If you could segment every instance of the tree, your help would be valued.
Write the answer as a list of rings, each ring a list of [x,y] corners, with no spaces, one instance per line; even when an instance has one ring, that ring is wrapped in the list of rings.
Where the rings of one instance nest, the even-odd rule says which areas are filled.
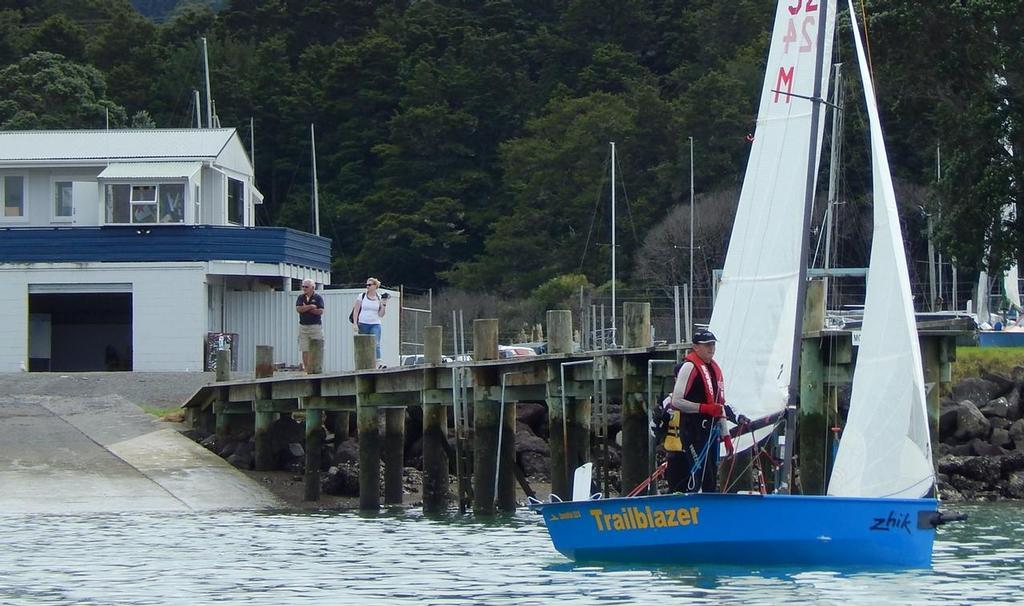
[[[75,63],[57,54],[40,51],[0,70],[0,129],[45,129],[100,128],[105,125],[108,113],[111,126],[124,126],[128,120],[124,108],[110,101],[106,95],[106,84],[103,74],[94,67]]]

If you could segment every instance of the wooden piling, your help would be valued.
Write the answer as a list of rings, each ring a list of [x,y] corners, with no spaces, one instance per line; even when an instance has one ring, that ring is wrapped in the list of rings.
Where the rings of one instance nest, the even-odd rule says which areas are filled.
[[[310,342],[309,359],[310,361],[309,368],[306,369],[307,374],[321,374],[323,371],[324,349],[324,339],[312,339]]]
[[[826,410],[822,338],[805,337],[801,340],[800,398],[798,430],[800,453],[800,483],[801,493],[807,495],[824,495],[826,484],[825,471],[827,467],[826,450],[831,443],[831,434]]]
[[[272,445],[269,433],[278,413],[264,411],[265,408],[269,408],[270,400],[258,400],[254,402],[255,420],[254,445],[254,466],[257,471],[264,471],[271,470],[274,466]],[[255,362],[255,378],[266,378],[274,375],[273,346],[258,345],[256,349]]]
[[[423,509],[425,513],[441,513],[447,510],[450,497],[449,484],[449,463],[446,450],[447,442],[447,413],[445,407],[439,403],[429,402],[426,396],[428,392],[437,388],[437,368],[424,369],[423,394],[423,435],[422,442],[423,464]],[[427,326],[424,330],[424,360],[426,364],[439,364],[442,359],[442,326]]]
[[[570,310],[550,310],[546,313],[548,341],[548,353],[570,353],[573,351],[572,330],[572,315]]]
[[[546,401],[548,408],[548,414],[550,433],[549,443],[551,471],[551,492],[567,501],[571,495],[571,483],[570,472],[577,464],[579,432],[577,426],[578,420],[572,412],[579,406],[575,398],[564,397],[565,410],[561,390],[561,377],[562,369],[559,362],[548,363]],[[546,313],[548,340],[548,353],[555,354],[572,353],[571,310],[551,310]],[[589,444],[589,435],[585,441]]]
[[[646,368],[641,362],[625,357],[622,364],[622,443],[621,490],[623,494],[629,491],[646,479],[649,473],[648,466],[649,433],[646,394]],[[623,323],[623,347],[628,348],[649,347],[651,343],[650,316],[650,303],[626,302],[624,306]]]
[[[318,501],[320,497],[320,491],[321,487],[320,474],[322,462],[321,454],[324,436],[323,421],[323,412],[319,409],[307,409],[305,419],[305,463],[304,486],[304,501]]]
[[[932,452],[937,454],[940,440],[939,432],[940,396],[941,371],[942,367],[942,342],[944,337],[928,335],[919,337],[924,376],[927,408]],[[934,463],[937,467],[937,457]]]
[[[379,418],[377,409],[369,403],[375,388],[375,379],[371,376],[358,376],[356,380],[356,391],[359,473],[359,506],[361,510],[377,511],[380,507],[380,455],[381,451]],[[375,339],[374,335],[354,335],[355,367],[358,370],[372,369],[376,366]]]
[[[216,350],[216,365],[215,370],[217,383],[231,380],[231,349],[222,348]]]
[[[823,342],[819,332],[824,328],[825,305],[824,280],[810,280],[807,286],[805,311],[802,326],[804,336],[801,341],[800,396],[799,414],[797,427],[800,450],[800,473],[801,493],[811,495],[824,495],[827,480],[825,476],[828,465],[826,452],[832,442],[825,398],[825,367]]]
[[[384,504],[401,504],[403,500],[403,478],[404,456],[405,424],[406,408],[389,408],[384,410],[385,422],[385,429],[383,449],[384,471]]]
[[[498,463],[498,445],[500,406],[491,396],[493,386],[501,385],[496,367],[474,367],[473,372],[474,377],[473,398],[474,425],[473,432],[473,511],[477,514],[493,514],[495,510],[495,474],[501,468],[501,475],[511,475],[511,468],[503,462]],[[476,319],[473,324],[473,357],[477,361],[498,359],[498,319]]]

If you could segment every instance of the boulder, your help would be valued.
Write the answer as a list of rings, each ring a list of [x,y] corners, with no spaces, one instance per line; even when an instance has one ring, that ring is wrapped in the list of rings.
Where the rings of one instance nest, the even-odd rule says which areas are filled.
[[[228,463],[240,469],[252,469],[254,465],[254,443],[247,441],[237,443],[233,453],[226,459]]]
[[[997,457],[983,456],[969,457],[964,461],[958,475],[968,479],[986,483],[992,483],[997,482],[1001,478],[1002,468],[1001,462]]]
[[[978,494],[986,490],[987,484],[983,482],[969,479],[962,476],[954,476],[950,478],[950,485],[959,492],[964,500],[969,500],[977,498]]]
[[[516,404],[516,417],[517,421],[528,425],[531,429],[534,435],[540,436],[546,433],[545,429],[548,422],[548,413],[547,408],[544,404],[537,402],[520,402]]]
[[[969,400],[973,402],[987,402],[1006,393],[1000,386],[993,382],[985,379],[984,378],[965,378],[952,387],[952,396],[954,400],[961,402],[965,400]]]
[[[1024,452],[1014,452],[1001,457],[1001,473],[1006,476],[1014,472],[1024,470]]]
[[[1012,441],[1009,436],[1009,432],[1005,429],[999,428],[993,428],[992,433],[989,439],[989,444],[1002,448],[1007,448],[1012,445]]]
[[[1016,450],[1024,451],[1024,419],[1019,419],[1011,424],[1008,430],[1011,440],[1014,442]]]
[[[335,446],[334,455],[334,461],[340,465],[347,464],[358,465],[358,440],[355,438],[350,438]]]
[[[998,391],[994,397],[1005,395],[1016,386],[1015,381],[1010,377],[997,373],[982,370],[980,374],[980,378],[989,382],[997,386]]]
[[[1009,404],[1006,397],[999,397],[982,405],[979,409],[986,418],[991,418],[996,417],[1005,419],[1008,415]]]
[[[988,420],[970,400],[964,400],[958,405],[957,422],[957,429],[954,435],[959,441],[964,442],[968,441],[974,438],[983,438],[987,437],[990,431],[990,424]]]
[[[359,488],[358,467],[350,464],[342,464],[330,468],[322,484],[322,489],[324,493],[333,495],[346,496],[358,496],[359,492]]]
[[[540,453],[532,451],[525,451],[520,454],[518,460],[525,476],[546,480],[550,480],[550,470],[551,464],[549,459]]]
[[[950,454],[957,456],[974,456],[974,451],[970,443],[963,444],[957,444],[952,447]]]
[[[1003,494],[1007,497],[1015,499],[1024,499],[1024,471],[1018,471],[1011,474],[1008,479],[1003,488]]]
[[[1007,400],[1008,409],[1007,410],[1007,418],[1012,421],[1018,420],[1022,417],[1021,402],[1021,391],[1019,387],[1016,387],[1004,396]]]
[[[521,425],[517,427],[517,432],[515,442],[515,450],[517,455],[527,452],[535,452],[540,454],[545,457],[550,456],[550,450],[547,441],[537,436],[530,432],[528,426]]]
[[[998,457],[1006,454],[1006,451],[1000,447],[992,444],[981,438],[974,438],[970,443],[973,454],[979,457]]]
[[[940,402],[939,425],[939,435],[940,439],[952,439],[957,429],[958,404],[954,401],[948,399],[944,399]]]

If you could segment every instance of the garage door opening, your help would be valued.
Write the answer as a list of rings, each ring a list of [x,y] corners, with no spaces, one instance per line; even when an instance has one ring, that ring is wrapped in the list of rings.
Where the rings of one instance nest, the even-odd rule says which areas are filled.
[[[132,296],[130,292],[77,293],[33,293],[29,293],[29,370],[41,372],[132,371]]]

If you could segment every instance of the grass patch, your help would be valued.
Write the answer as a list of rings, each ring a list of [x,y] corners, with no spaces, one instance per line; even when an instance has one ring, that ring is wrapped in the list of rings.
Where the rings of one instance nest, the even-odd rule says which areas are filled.
[[[157,418],[162,421],[175,422],[182,422],[184,419],[184,412],[180,407],[174,406],[167,407],[147,406],[142,406],[143,411]]]
[[[1006,347],[993,347],[959,346],[956,352],[956,361],[952,363],[951,371],[954,384],[965,378],[980,376],[982,371],[1001,374],[1010,377],[1015,366],[1024,366],[1024,348]]]

